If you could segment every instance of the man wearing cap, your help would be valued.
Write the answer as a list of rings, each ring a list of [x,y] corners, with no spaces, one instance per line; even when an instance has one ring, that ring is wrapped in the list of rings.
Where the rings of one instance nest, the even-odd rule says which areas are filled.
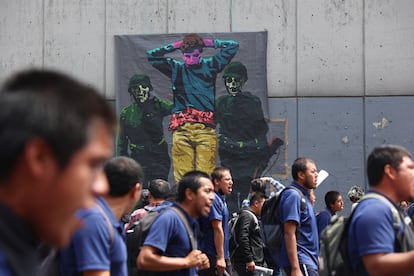
[[[268,125],[263,113],[262,104],[259,98],[251,93],[246,91],[241,91],[248,78],[246,67],[240,62],[235,61],[226,66],[223,76],[226,89],[229,94],[221,96],[217,99],[216,104],[215,117],[219,127],[218,144],[219,142],[219,154],[222,166],[230,168],[235,183],[237,183],[237,190],[243,199],[247,197],[252,179],[261,177],[262,172],[266,168],[270,158],[275,152],[284,142],[278,138],[273,138],[269,143],[267,140]],[[240,206],[237,198],[237,193],[233,193],[228,199],[230,212],[237,210]]]
[[[120,117],[120,131],[117,143],[117,155],[129,156],[139,162],[143,168],[145,174],[144,187],[147,187],[148,183],[153,179],[168,179],[171,162],[168,152],[168,148],[163,131],[163,118],[171,113],[172,102],[160,99],[150,94],[153,89],[151,82],[148,76],[139,74],[135,74],[130,78],[128,91],[131,96],[133,102],[129,105],[121,110]]]

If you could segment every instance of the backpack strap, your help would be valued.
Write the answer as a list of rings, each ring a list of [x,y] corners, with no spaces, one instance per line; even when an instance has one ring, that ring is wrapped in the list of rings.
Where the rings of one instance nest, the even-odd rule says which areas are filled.
[[[385,203],[389,206],[392,212],[393,220],[393,225],[394,229],[398,234],[400,227],[401,223],[401,219],[400,214],[397,208],[384,196],[378,193],[374,193],[376,192],[372,193],[369,193],[364,195],[361,199],[360,201],[370,198],[374,198],[380,200]]]
[[[97,203],[95,205],[99,211],[100,211],[104,218],[107,225],[108,231],[109,231],[110,239],[110,247],[111,249],[114,243],[115,236],[114,235],[114,229],[110,220],[110,219],[103,208]]]
[[[307,204],[306,206],[306,200],[304,195],[302,191],[296,187],[292,185],[289,186],[285,188],[292,189],[293,189],[297,191],[301,197],[301,202],[300,209],[302,213],[306,208]]]
[[[258,224],[258,219],[256,215],[251,211],[246,209],[245,209],[241,211],[246,211],[247,213],[251,213],[250,214],[253,218],[256,224]]]
[[[396,237],[395,239],[395,243],[397,243],[401,221],[401,218],[399,212],[393,204],[384,196],[378,193],[373,192],[375,193],[370,193],[366,194],[362,197],[351,211],[348,221],[347,221],[345,234],[344,243],[346,242],[346,238],[348,237],[348,233],[351,222],[352,219],[356,209],[358,208],[360,204],[358,204],[364,200],[372,198],[377,199],[387,204],[390,208],[392,212],[393,220],[393,226],[395,233]],[[364,267],[363,262],[361,262],[357,267],[356,272],[358,273],[355,275],[360,275]],[[348,255],[346,254],[345,253],[345,258],[349,259]]]
[[[307,206],[305,197],[301,190],[296,187],[292,185],[288,186],[280,192],[282,193],[288,189],[293,189],[298,192],[301,198],[300,208],[300,212],[303,212],[306,208]],[[300,220],[296,228],[296,239],[299,240],[300,236],[300,224],[301,226]],[[284,225],[282,223],[281,225],[282,229],[284,229]],[[280,201],[281,195],[280,193],[278,201],[279,199]],[[282,235],[284,236],[284,231],[282,231]]]
[[[197,249],[197,242],[194,236],[193,230],[192,230],[186,217],[182,210],[180,208],[173,206],[171,208],[178,216],[183,223],[187,231],[187,233],[189,237],[191,246],[193,250]]]

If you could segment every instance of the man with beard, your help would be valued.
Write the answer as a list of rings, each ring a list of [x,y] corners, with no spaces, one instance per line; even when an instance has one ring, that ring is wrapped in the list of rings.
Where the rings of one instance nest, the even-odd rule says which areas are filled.
[[[149,182],[154,179],[168,179],[171,161],[168,152],[168,146],[165,139],[163,131],[163,118],[171,113],[172,103],[158,98],[149,94],[153,89],[149,76],[136,74],[130,78],[128,92],[130,93],[133,103],[122,109],[120,115],[120,131],[117,143],[117,156],[129,156],[141,164],[145,174],[144,187],[146,188]]]
[[[292,166],[292,172],[293,182],[290,189],[281,194],[278,212],[284,231],[284,237],[279,255],[279,267],[288,275],[303,275],[318,276],[318,265],[319,245],[317,225],[313,207],[309,197],[309,189],[316,189],[318,172],[314,161],[308,158],[300,157],[295,160]],[[306,207],[301,213],[301,196],[298,191],[302,192],[306,201]]]
[[[408,200],[414,197],[414,164],[411,153],[406,149],[397,145],[383,145],[373,149],[367,158],[366,171],[369,184],[369,189],[364,197],[360,200],[353,213],[349,223],[347,243],[347,253],[352,269],[353,275],[413,275],[414,269],[413,233],[411,224],[403,212],[397,210],[397,204],[403,200]],[[396,214],[401,218],[396,220]]]

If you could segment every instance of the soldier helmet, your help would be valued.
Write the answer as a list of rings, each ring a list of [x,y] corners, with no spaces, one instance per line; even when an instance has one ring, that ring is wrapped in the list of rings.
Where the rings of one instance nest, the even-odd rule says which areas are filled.
[[[223,78],[232,78],[230,77],[236,78],[243,82],[243,83],[247,81],[248,79],[247,70],[245,66],[240,62],[234,61],[236,62],[232,62],[226,66],[224,71]]]
[[[147,87],[149,87],[150,91],[154,90],[153,89],[150,79],[148,76],[139,74],[135,74],[130,78],[128,90],[130,93],[130,89],[133,88],[137,87],[140,85]]]

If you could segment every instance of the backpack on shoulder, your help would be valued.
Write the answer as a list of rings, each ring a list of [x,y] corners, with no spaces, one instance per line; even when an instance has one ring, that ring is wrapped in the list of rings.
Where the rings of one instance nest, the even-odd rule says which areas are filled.
[[[258,220],[255,214],[249,210],[245,209],[244,209],[239,212],[237,212],[233,213],[231,218],[230,218],[228,223],[229,227],[229,243],[230,259],[231,259],[238,248],[239,244],[237,240],[237,234],[235,230],[236,229],[236,225],[238,221],[240,214],[243,212],[249,213],[250,216],[252,216],[256,224],[258,224]]]
[[[306,200],[304,195],[300,190],[293,186],[288,186],[279,193],[265,201],[261,213],[261,225],[263,236],[264,249],[265,253],[265,258],[268,265],[274,268],[278,268],[277,261],[277,255],[281,248],[282,241],[283,237],[283,226],[281,225],[280,218],[278,213],[278,209],[282,193],[289,189],[293,189],[297,191],[301,196],[301,200],[300,211],[303,212],[306,208]],[[300,224],[297,229],[297,233],[299,233]]]
[[[351,220],[356,208],[358,208],[359,203],[352,211],[349,216],[334,216],[332,217],[329,225],[322,231],[320,239],[320,252],[319,257],[320,261],[319,268],[320,268],[319,275],[322,276],[334,275],[339,276],[355,275],[356,273],[352,270],[349,258],[347,253],[348,247],[347,243],[348,231]],[[368,193],[360,201],[370,198],[376,198],[388,204],[391,208],[393,216],[393,226],[396,233],[396,245],[400,244],[402,252],[408,250],[410,250],[403,245],[402,235],[399,233],[401,221],[400,213],[384,196],[374,193]],[[404,227],[411,231],[411,227]]]
[[[137,258],[142,247],[146,237],[153,222],[157,218],[161,211],[165,210],[167,206],[162,206],[151,210],[144,216],[139,220],[130,225],[126,232],[126,236],[127,254],[128,258],[127,261],[128,271],[128,275],[138,275],[138,270],[136,262]]]
[[[128,271],[128,275],[139,275],[144,276],[155,275],[156,272],[142,270],[137,268],[137,263],[136,265],[137,258],[148,234],[152,224],[161,212],[167,209],[172,209],[178,216],[183,223],[187,231],[192,249],[197,249],[197,242],[195,238],[192,230],[187,219],[183,213],[179,208],[171,206],[159,206],[149,211],[142,219],[135,222],[129,228],[126,232],[126,241],[128,257],[127,261]]]

